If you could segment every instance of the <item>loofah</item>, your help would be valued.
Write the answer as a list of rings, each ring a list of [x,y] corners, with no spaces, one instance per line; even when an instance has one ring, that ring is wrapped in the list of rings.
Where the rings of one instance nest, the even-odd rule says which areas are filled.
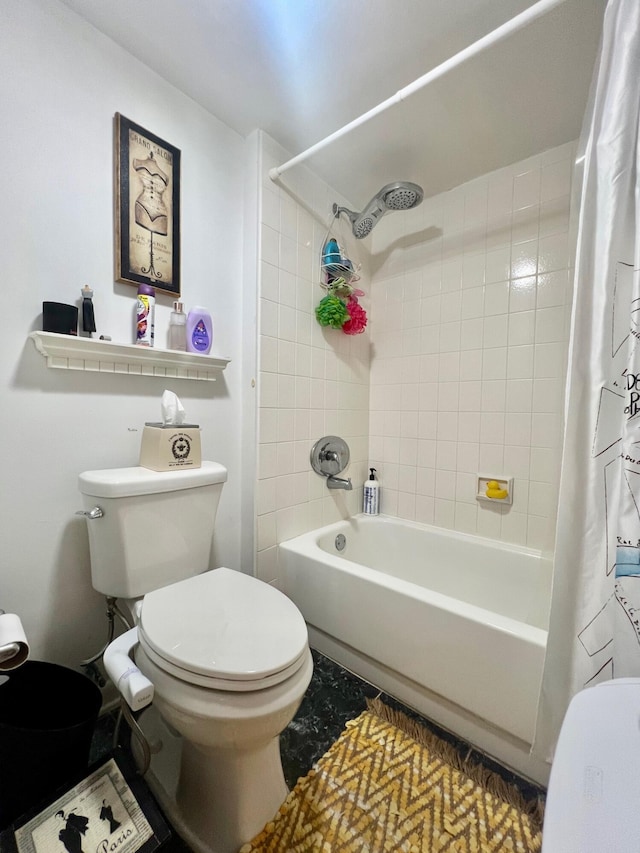
[[[363,332],[367,324],[367,316],[366,312],[359,303],[356,297],[352,296],[347,303],[347,308],[349,315],[349,319],[341,326],[344,333],[351,335],[359,334]]]
[[[316,308],[316,318],[320,325],[327,326],[338,329],[342,328],[345,321],[349,320],[349,314],[344,302],[336,296],[329,294],[322,299]]]

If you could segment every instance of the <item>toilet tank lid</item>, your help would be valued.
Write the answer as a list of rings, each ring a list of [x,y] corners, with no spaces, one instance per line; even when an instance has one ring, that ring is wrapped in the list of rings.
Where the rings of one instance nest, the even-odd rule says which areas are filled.
[[[175,470],[167,472],[158,472],[142,467],[133,467],[97,470],[84,472],[79,475],[78,484],[81,493],[95,497],[115,498],[176,491],[190,488],[224,483],[227,479],[227,469],[219,463],[203,460],[201,467]]]

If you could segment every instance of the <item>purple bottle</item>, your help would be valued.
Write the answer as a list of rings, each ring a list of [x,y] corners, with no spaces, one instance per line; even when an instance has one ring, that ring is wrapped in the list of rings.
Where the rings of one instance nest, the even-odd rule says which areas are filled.
[[[204,354],[209,353],[212,344],[213,330],[212,318],[208,311],[204,308],[200,306],[194,306],[189,312],[187,319],[186,340],[186,347],[188,352]]]

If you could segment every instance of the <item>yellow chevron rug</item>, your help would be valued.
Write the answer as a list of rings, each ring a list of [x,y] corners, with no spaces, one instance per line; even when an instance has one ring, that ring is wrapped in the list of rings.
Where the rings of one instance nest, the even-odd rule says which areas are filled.
[[[300,779],[276,815],[254,840],[242,847],[240,853],[408,853],[532,853],[541,850],[541,803],[526,803],[518,790],[495,774],[477,765],[469,766],[450,745],[403,715],[374,700],[366,711],[349,723],[343,733],[305,778]]]

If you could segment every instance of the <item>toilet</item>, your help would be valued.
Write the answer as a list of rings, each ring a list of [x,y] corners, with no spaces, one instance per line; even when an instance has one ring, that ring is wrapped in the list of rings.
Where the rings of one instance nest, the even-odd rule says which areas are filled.
[[[583,690],[574,696],[565,715],[553,760],[546,802],[542,839],[542,853],[635,853],[640,849],[640,678],[618,678]]]
[[[175,829],[196,853],[231,853],[259,832],[288,795],[279,752],[279,734],[291,721],[310,682],[313,667],[304,619],[293,603],[277,589],[249,575],[226,568],[208,570],[216,512],[227,471],[220,463],[203,462],[201,468],[158,472],[139,467],[89,471],[78,477],[89,534],[93,588],[118,600],[118,606],[129,613],[133,627],[111,643],[103,656],[106,670],[133,711],[143,711],[137,719],[149,746],[151,761],[146,780]],[[137,759],[142,754],[132,739]]]

